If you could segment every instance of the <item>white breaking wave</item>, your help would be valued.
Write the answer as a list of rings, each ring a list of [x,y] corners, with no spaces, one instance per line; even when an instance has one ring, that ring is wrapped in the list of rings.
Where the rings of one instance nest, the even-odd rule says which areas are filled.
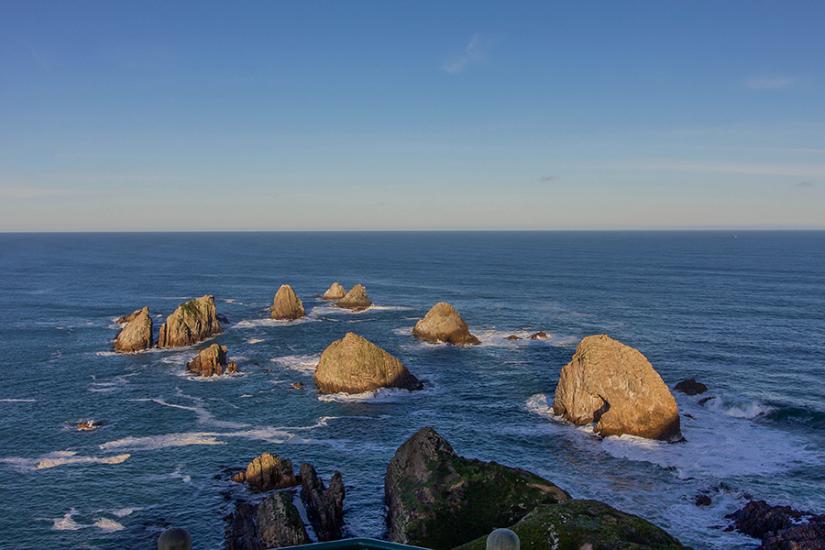
[[[36,399],[30,398],[2,398],[1,400],[0,398],[0,403],[31,403],[36,402]]]
[[[320,360],[320,354],[306,354],[304,355],[289,355],[272,358],[271,361],[276,363],[288,369],[309,374],[313,374],[317,365]]]
[[[66,465],[85,464],[106,464],[110,465],[121,464],[130,458],[131,454],[122,454],[111,456],[87,456],[79,455],[74,451],[56,451],[36,458],[10,457],[0,458],[0,462],[11,464],[24,471],[36,471],[48,469]]]
[[[119,518],[123,518],[129,516],[135,512],[142,509],[139,507],[126,507],[124,508],[116,509],[111,512],[111,514]]]
[[[380,389],[354,394],[343,393],[327,394],[319,394],[318,400],[326,402],[391,402],[406,398],[420,396],[425,390],[410,391],[405,389],[397,388],[378,388]]]
[[[729,401],[718,396],[714,396],[703,403],[704,407],[709,410],[720,412],[732,417],[738,418],[751,419],[768,414],[775,409],[758,401]]]
[[[122,530],[126,528],[120,523],[114,520],[102,517],[95,520],[94,525],[100,529],[105,532],[114,532]]]
[[[293,320],[284,320],[268,318],[245,320],[240,321],[231,327],[234,329],[250,329],[262,327],[281,327],[301,324],[305,323],[319,321],[317,319],[306,316]]]
[[[195,413],[198,424],[211,425],[220,428],[237,429],[247,427],[248,424],[217,420],[205,407],[201,398],[190,396],[182,392],[180,388],[176,388],[176,396],[184,398],[193,401],[195,404],[191,406],[177,404],[168,402],[162,398],[150,398],[134,399],[138,402],[152,402],[166,407],[189,411]]]
[[[250,338],[246,340],[246,343],[253,345],[264,342],[265,341],[264,339],[256,338]]]
[[[75,531],[88,526],[79,524],[72,517],[77,514],[77,510],[75,508],[71,508],[68,512],[59,518],[54,518],[52,529],[60,531]]]

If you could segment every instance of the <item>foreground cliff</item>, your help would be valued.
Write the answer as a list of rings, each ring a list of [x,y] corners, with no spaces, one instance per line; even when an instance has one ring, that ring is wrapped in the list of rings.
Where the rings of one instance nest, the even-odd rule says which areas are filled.
[[[626,434],[672,442],[681,440],[679,411],[675,400],[668,387],[644,355],[635,349],[604,335],[587,336],[582,340],[571,360],[561,371],[553,403],[554,413],[577,425],[593,424],[596,434],[606,436]]]
[[[466,548],[484,548],[484,539],[493,529],[508,526],[521,535],[523,548],[577,550],[581,548],[651,548],[674,549],[683,548],[676,539],[644,519],[620,512],[601,502],[572,499],[569,494],[554,484],[525,470],[460,457],[443,437],[431,428],[422,428],[397,450],[388,467],[385,478],[385,497],[388,510],[388,535],[390,540],[437,549],[447,549],[466,544]]]

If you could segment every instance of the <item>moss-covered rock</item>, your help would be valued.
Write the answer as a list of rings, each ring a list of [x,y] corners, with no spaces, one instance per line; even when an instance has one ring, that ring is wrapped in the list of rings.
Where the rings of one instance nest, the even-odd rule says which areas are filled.
[[[194,344],[221,332],[221,326],[218,319],[214,297],[210,295],[206,295],[199,298],[181,304],[172,314],[168,316],[165,323],[161,326],[158,338],[158,348],[166,348],[186,346]]]
[[[637,550],[651,549],[672,550],[685,548],[678,541],[663,530],[637,516],[621,512],[602,502],[590,500],[574,500],[567,502],[537,507],[522,519],[510,527],[519,537],[522,548],[533,550],[579,550],[583,548],[594,550],[616,550],[620,549]],[[460,546],[459,550],[484,550],[487,536],[482,536],[471,542]]]

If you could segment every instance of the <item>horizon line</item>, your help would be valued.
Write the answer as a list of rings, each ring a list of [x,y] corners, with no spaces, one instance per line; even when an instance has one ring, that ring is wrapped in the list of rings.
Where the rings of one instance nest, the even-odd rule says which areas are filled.
[[[1,230],[0,235],[27,235],[86,234],[162,234],[177,233],[182,234],[247,233],[538,233],[591,232],[615,233],[624,232],[741,232],[825,232],[825,226],[800,227],[786,226],[765,227],[753,226],[711,226],[707,227],[687,227],[595,228],[559,228],[531,229],[527,228],[495,229],[452,228],[426,229],[191,229],[101,230]]]

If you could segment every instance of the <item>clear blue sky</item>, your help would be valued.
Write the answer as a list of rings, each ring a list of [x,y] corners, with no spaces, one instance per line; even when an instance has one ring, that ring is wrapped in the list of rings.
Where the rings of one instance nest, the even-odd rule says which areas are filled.
[[[825,227],[825,4],[816,1],[644,2],[236,2],[0,1],[0,230],[665,228],[708,227]]]

